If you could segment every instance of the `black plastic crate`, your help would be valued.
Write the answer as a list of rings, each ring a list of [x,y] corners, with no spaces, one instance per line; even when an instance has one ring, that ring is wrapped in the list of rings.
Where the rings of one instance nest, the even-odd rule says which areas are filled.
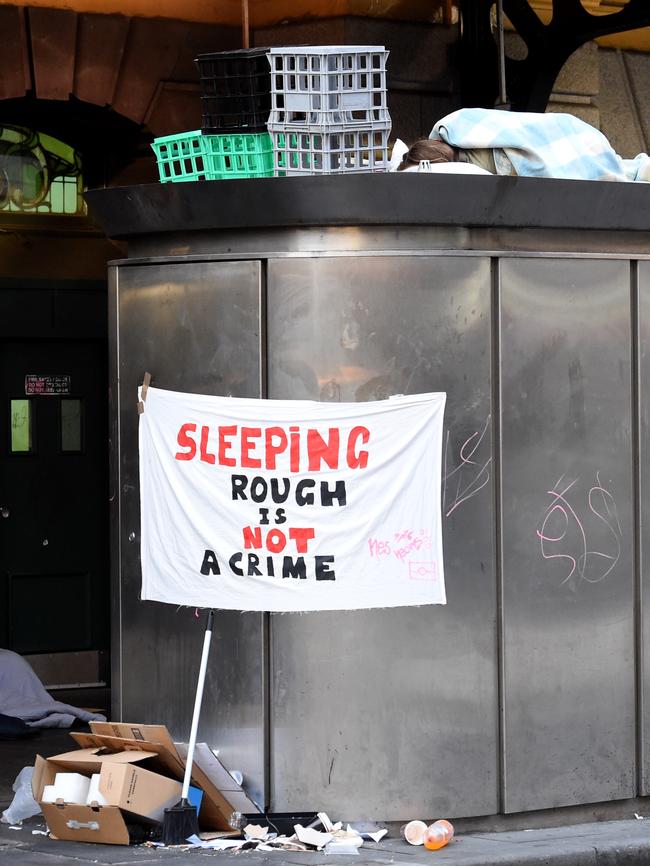
[[[237,130],[250,133],[266,131],[266,126],[271,106],[271,77],[266,48],[255,48],[198,55],[195,61],[199,71],[202,96],[202,130],[204,134],[218,134]]]
[[[267,131],[267,122],[270,110],[270,94],[264,96],[258,95],[253,95],[245,97],[202,96],[202,134],[207,135],[213,135],[233,133],[259,133]]]

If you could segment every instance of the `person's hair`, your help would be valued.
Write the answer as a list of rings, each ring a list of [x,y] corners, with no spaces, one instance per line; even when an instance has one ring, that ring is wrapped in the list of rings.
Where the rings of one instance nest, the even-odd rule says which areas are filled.
[[[404,170],[425,160],[433,163],[458,162],[458,151],[454,148],[441,140],[433,139],[420,139],[412,144],[409,150],[405,153],[401,163],[398,167],[398,171]]]

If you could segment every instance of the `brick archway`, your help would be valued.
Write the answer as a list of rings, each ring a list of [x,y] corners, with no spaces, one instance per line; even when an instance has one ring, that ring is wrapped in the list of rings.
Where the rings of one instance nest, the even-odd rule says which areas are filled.
[[[198,53],[239,47],[240,31],[235,28],[169,19],[150,19],[76,12],[70,10],[2,5],[0,9],[0,31],[3,35],[3,50],[0,54],[0,121],[19,123],[52,134],[77,148],[83,155],[86,176],[90,184],[106,183],[129,163],[150,154],[148,144],[152,137],[199,127],[201,112],[194,58]]]

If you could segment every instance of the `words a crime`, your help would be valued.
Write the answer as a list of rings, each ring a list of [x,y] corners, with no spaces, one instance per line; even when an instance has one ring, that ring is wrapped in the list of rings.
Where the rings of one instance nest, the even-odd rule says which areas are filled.
[[[252,553],[245,554],[238,552],[232,555],[228,561],[228,566],[232,573],[240,577],[265,576],[273,577],[306,579],[312,575],[318,581],[332,581],[337,579],[333,568],[334,556],[318,556],[306,558],[302,556],[293,557],[289,556],[278,557],[266,556],[261,557]],[[204,576],[221,574],[221,568],[217,557],[214,551],[205,549],[200,572]]]

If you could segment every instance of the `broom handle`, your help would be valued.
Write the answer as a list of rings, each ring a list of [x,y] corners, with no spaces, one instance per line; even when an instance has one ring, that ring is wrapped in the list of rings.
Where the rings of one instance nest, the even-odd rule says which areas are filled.
[[[196,741],[206,673],[214,616],[214,611],[210,609],[208,617],[205,633],[196,693],[185,770],[181,798],[187,801],[188,797]]]

